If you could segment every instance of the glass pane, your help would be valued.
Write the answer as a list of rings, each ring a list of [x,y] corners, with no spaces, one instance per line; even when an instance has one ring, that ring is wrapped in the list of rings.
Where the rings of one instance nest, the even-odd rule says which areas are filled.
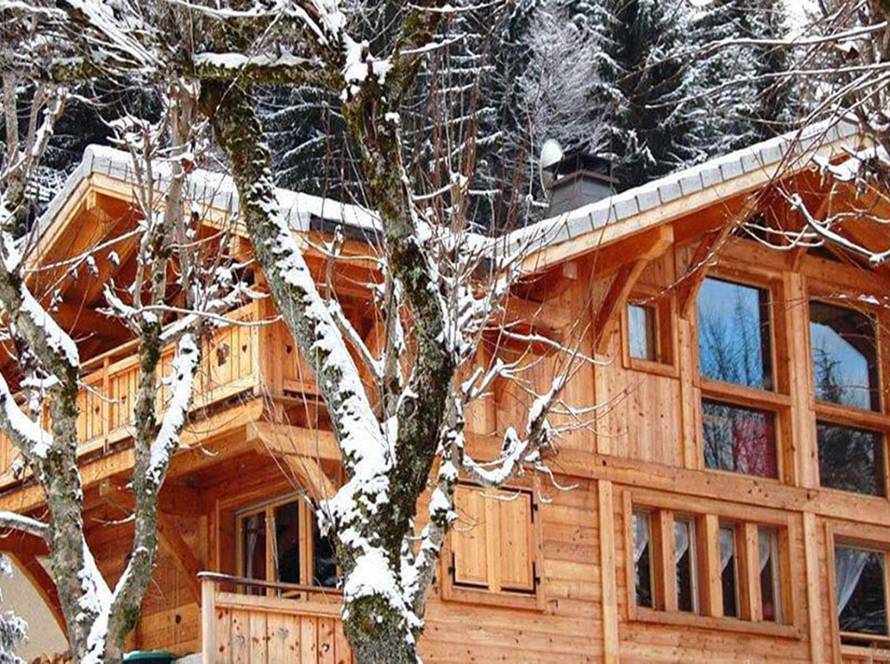
[[[656,334],[656,312],[653,307],[634,304],[629,304],[628,309],[629,349],[630,357],[652,361],[658,361]]]
[[[299,507],[297,502],[292,502],[275,507],[274,511],[276,543],[275,561],[277,566],[276,580],[281,582],[299,584],[300,582],[299,519]]]
[[[819,422],[817,428],[820,482],[821,486],[872,495],[885,496],[884,438],[880,433]]]
[[[242,560],[241,575],[246,578],[262,580],[268,580],[266,574],[266,532],[265,513],[261,512],[243,517],[241,521],[242,540],[241,544]],[[247,592],[254,593],[262,593],[261,589],[251,587]]]
[[[723,599],[723,616],[738,617],[737,567],[736,560],[735,530],[731,527],[721,527],[719,531],[719,547],[721,580]]]
[[[680,611],[695,612],[697,608],[696,597],[696,588],[695,531],[692,521],[678,520],[674,524],[674,554],[676,566],[677,600],[677,606]]]
[[[703,283],[697,301],[697,325],[699,341],[699,358],[701,375],[711,379],[764,389],[772,389],[769,317],[769,296],[766,290],[706,277]]]
[[[884,583],[884,553],[839,546],[835,548],[836,594],[840,631],[887,635],[887,622]]]
[[[774,416],[772,413],[706,400],[702,400],[705,466],[709,468],[725,470],[765,477],[778,477]]]
[[[633,553],[636,596],[636,605],[644,607],[653,608],[651,566],[651,528],[650,515],[644,512],[634,511],[633,516]]]
[[[332,588],[337,586],[337,568],[334,548],[330,538],[321,535],[317,519],[313,518],[314,555],[313,566],[313,585]]]
[[[869,317],[855,311],[819,302],[810,302],[810,331],[815,393],[816,399],[864,409],[879,410],[879,402],[874,322]]]
[[[760,527],[758,531],[759,545],[760,569],[761,603],[763,620],[777,622],[781,621],[781,596],[779,583],[780,573],[778,546],[778,534],[775,529]]]

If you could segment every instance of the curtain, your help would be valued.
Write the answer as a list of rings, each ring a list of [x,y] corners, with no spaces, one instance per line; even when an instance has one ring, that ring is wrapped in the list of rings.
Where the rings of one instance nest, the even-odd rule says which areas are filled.
[[[772,549],[773,531],[762,529],[760,529],[758,531],[760,566],[760,572],[762,573],[770,561],[772,553]]]
[[[633,513],[633,524],[634,562],[637,563],[645,550],[649,542],[650,531],[648,515]]]
[[[674,563],[678,564],[680,560],[687,551],[690,545],[689,536],[689,525],[685,522],[679,521],[674,523]]]
[[[839,616],[848,603],[860,579],[869,556],[867,552],[855,549],[842,547],[835,547],[835,555],[837,598],[837,610]]]
[[[734,534],[732,530],[726,529],[719,529],[720,569],[721,575],[727,566],[730,560],[734,555]]]

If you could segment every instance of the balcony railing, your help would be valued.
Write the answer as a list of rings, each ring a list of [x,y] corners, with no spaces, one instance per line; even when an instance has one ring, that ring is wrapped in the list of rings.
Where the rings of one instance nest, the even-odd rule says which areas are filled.
[[[299,359],[296,346],[284,324],[280,321],[259,325],[255,323],[273,318],[274,314],[270,301],[256,301],[227,315],[234,323],[218,329],[204,342],[202,366],[197,377],[192,410],[198,410],[249,392],[286,396],[317,393],[310,373]],[[140,369],[137,343],[130,342],[84,363],[84,376],[78,402],[77,432],[80,443],[79,455],[96,452],[131,436]],[[4,435],[0,434],[0,490],[18,480],[10,468],[20,453]],[[163,378],[169,375],[175,349],[171,344],[162,353],[160,374]],[[163,385],[158,394],[158,404],[161,411],[169,398],[169,386]],[[43,417],[45,426],[49,426],[49,418],[46,412]]]
[[[302,664],[350,664],[354,661],[340,621],[341,596],[337,591],[318,587],[260,581],[205,572],[199,575],[202,586],[202,651],[204,664],[228,664],[238,662],[250,662],[254,664],[273,664],[281,662],[298,662]]]

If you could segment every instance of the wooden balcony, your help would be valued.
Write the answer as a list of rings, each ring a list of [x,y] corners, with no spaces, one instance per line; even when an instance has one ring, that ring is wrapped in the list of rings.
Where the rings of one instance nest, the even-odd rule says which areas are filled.
[[[353,660],[340,620],[341,596],[336,590],[301,585],[271,583],[205,572],[200,575],[202,587],[202,651],[204,664],[232,664],[243,662],[254,664],[293,662],[300,664],[351,664]]]
[[[237,403],[239,397],[266,395],[287,397],[318,393],[310,374],[299,360],[296,346],[283,322],[256,323],[273,320],[272,306],[268,301],[256,301],[227,315],[234,323],[215,330],[210,338],[203,340],[203,362],[197,377],[192,410],[224,408]],[[130,342],[84,363],[84,376],[80,393],[77,427],[81,456],[99,453],[131,437],[139,375],[139,361],[136,342]],[[4,435],[0,434],[0,491],[20,480],[13,472],[13,466],[20,453]],[[171,344],[162,353],[160,372],[161,377],[168,376],[175,349]],[[158,394],[158,403],[161,413],[170,395],[168,386],[163,385]],[[49,426],[48,412],[43,414],[44,425]]]

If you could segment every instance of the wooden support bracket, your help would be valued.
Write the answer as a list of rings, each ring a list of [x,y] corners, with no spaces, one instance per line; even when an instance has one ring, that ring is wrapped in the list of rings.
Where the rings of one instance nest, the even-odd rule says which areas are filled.
[[[594,320],[593,335],[596,353],[604,353],[608,347],[610,327],[625,304],[639,278],[651,260],[662,255],[673,242],[673,232],[670,226],[665,225],[657,228],[645,237],[638,238],[633,251],[627,251],[627,262],[623,263],[613,277],[608,290],[601,303]]]
[[[735,229],[755,211],[758,201],[757,196],[751,196],[736,213],[729,215],[722,225],[706,236],[697,246],[689,263],[688,268],[689,272],[681,282],[678,287],[677,297],[680,316],[689,320],[700,288],[714,259],[715,254],[720,250]]]

